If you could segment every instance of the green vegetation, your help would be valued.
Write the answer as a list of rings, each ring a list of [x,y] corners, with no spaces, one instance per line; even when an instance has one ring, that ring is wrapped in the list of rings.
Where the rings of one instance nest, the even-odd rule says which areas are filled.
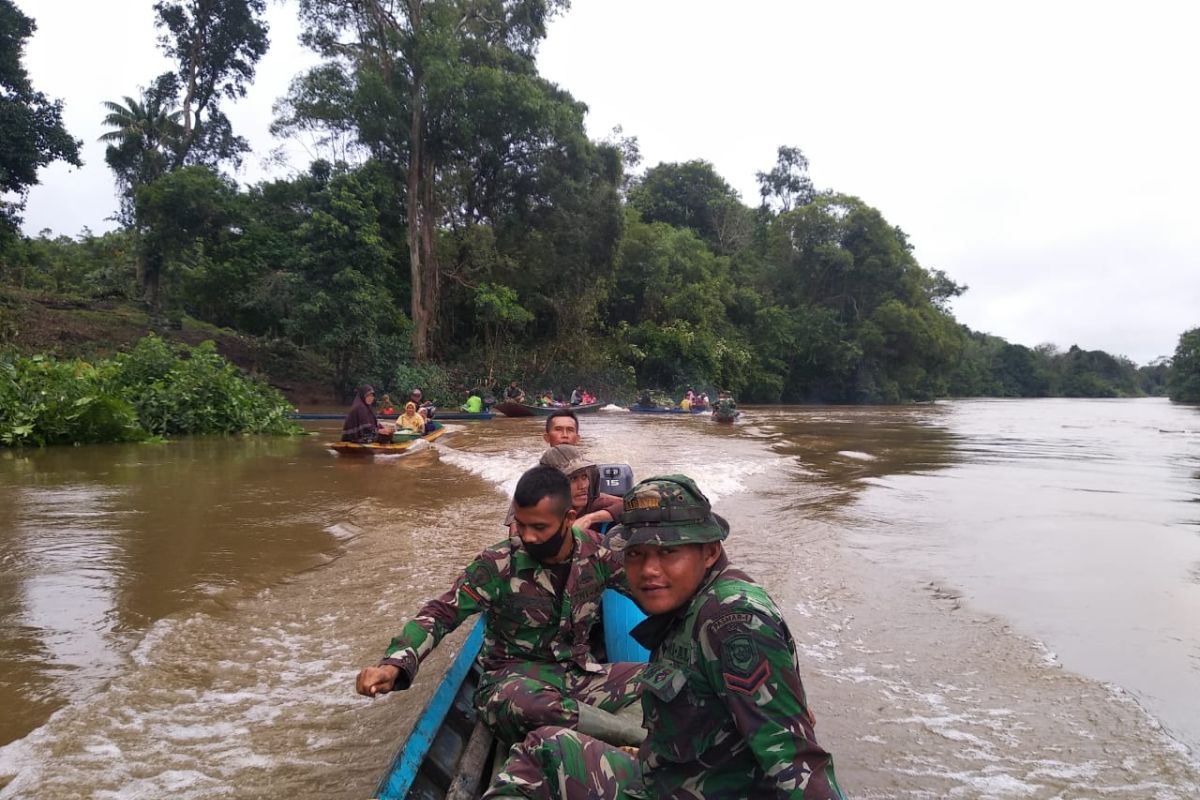
[[[34,89],[21,62],[25,41],[37,30],[34,22],[20,11],[11,0],[0,0],[0,144],[0,194],[11,193],[18,197],[13,203],[0,199],[0,243],[12,236],[19,221],[26,191],[37,182],[37,169],[58,159],[80,167],[79,142],[70,136],[62,123],[62,101],[53,101]]]
[[[248,378],[217,354],[211,341],[194,348],[183,345],[172,346],[155,336],[147,336],[128,353],[92,363],[79,359],[63,361],[40,355],[30,357],[0,356],[0,444],[8,446],[138,441],[157,435],[250,433],[291,434],[300,430],[288,417],[292,407],[280,393]]]
[[[156,3],[161,44],[175,68],[107,106],[106,160],[116,178],[122,230],[98,236],[22,238],[0,243],[0,282],[87,309],[103,303],[137,302],[153,328],[165,332],[198,324],[218,326],[279,353],[303,354],[319,362],[329,389],[343,398],[362,381],[399,397],[418,384],[441,405],[458,405],[472,386],[494,387],[514,377],[531,390],[583,383],[607,399],[632,399],[636,388],[730,390],[745,402],[891,403],[951,396],[1132,396],[1164,393],[1187,397],[1186,354],[1139,369],[1127,359],[1098,351],[1017,345],[958,324],[949,304],[967,288],[917,261],[907,235],[861,198],[814,186],[800,148],[780,146],[776,162],[757,173],[760,196],[748,205],[707,160],[657,164],[641,172],[637,141],[616,131],[606,142],[587,139],[583,103],[538,75],[535,54],[551,17],[567,6],[564,0],[432,0],[394,4],[371,0],[300,0],[305,41],[323,60],[295,80],[279,107],[274,132],[316,142],[317,158],[294,177],[241,187],[224,170],[246,154],[218,103],[243,94],[268,43],[261,0]],[[221,429],[235,423],[215,411],[212,419],[166,408],[167,400],[130,397],[146,431]],[[30,353],[28,339],[0,306],[0,337]]]
[[[1175,401],[1189,403],[1200,403],[1200,327],[1185,331],[1181,336],[1175,352],[1167,384],[1169,397]]]

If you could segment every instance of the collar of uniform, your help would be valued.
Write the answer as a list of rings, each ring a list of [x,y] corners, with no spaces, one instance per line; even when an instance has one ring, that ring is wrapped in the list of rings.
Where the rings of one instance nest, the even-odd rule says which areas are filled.
[[[709,570],[705,579],[689,601],[673,611],[664,614],[649,616],[630,631],[630,635],[641,645],[652,652],[665,638],[670,629],[676,621],[687,616],[696,601],[729,566],[728,559],[723,549],[717,560]]]
[[[519,540],[509,540],[512,544],[512,563],[514,572],[519,572],[538,569],[544,569],[551,565],[543,564],[534,558],[519,544]],[[586,538],[577,526],[571,525],[571,534],[574,541],[574,546],[571,557],[563,563],[569,563],[585,544]]]

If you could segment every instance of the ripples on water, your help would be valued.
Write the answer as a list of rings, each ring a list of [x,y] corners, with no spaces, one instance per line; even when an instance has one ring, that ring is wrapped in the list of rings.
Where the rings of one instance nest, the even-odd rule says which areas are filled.
[[[536,420],[459,425],[430,451],[376,463],[333,458],[313,439],[256,443],[252,439],[97,451],[89,467],[48,452],[0,465],[1,521],[17,532],[0,540],[0,630],[19,663],[3,662],[31,722],[48,711],[38,698],[75,702],[0,753],[0,797],[364,797],[457,646],[458,634],[437,650],[411,691],[371,702],[352,694],[352,674],[377,658],[388,638],[426,597],[443,591],[471,555],[504,535],[499,523],[515,479],[543,450]],[[1133,710],[1115,712],[1109,692],[1046,667],[1053,661],[986,617],[964,618],[965,604],[1035,622],[1049,595],[1032,586],[1028,562],[1042,564],[1054,584],[1054,560],[1080,511],[1111,518],[1098,496],[1136,497],[1143,508],[1118,510],[1113,529],[1153,522],[1164,540],[1195,515],[1197,488],[1178,477],[1200,471],[1195,439],[1152,457],[1112,428],[1154,426],[1167,405],[1116,404],[1079,428],[1057,425],[1053,405],[940,404],[913,408],[754,410],[736,426],[714,426],[705,419],[661,420],[608,412],[583,418],[584,442],[597,462],[630,462],[637,476],[680,471],[694,476],[735,526],[729,547],[737,562],[770,588],[795,631],[821,734],[853,794],[873,797],[1079,796],[1096,788],[1125,797],[1190,797],[1196,780]],[[1015,585],[992,542],[1013,543],[1014,527],[1022,541]],[[1150,752],[1153,769],[1139,790],[1120,764]],[[1124,743],[1120,724],[1145,732],[1144,742]],[[1194,626],[1174,631],[1198,653]],[[1141,589],[1127,578],[1113,582],[1130,598]],[[1097,556],[1091,570],[1113,575],[1112,564]],[[1077,525],[1093,543],[1098,525]],[[1196,581],[1177,571],[1173,586]]]

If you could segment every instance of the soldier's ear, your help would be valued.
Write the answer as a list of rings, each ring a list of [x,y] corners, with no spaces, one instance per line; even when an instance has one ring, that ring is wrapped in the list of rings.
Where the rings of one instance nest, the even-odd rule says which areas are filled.
[[[705,570],[712,567],[718,559],[722,550],[722,546],[720,542],[706,542],[702,544],[703,550]]]

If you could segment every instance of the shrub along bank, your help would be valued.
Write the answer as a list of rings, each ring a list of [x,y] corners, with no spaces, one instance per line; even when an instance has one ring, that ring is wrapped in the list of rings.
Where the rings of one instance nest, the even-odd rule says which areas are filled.
[[[253,433],[284,435],[301,432],[299,426],[287,418],[293,407],[279,392],[246,376],[217,353],[212,341],[196,346],[170,344],[151,334],[140,341],[132,350],[109,359],[86,361],[81,359],[61,360],[48,356],[0,356],[0,445],[9,446],[141,441],[157,436]]]

